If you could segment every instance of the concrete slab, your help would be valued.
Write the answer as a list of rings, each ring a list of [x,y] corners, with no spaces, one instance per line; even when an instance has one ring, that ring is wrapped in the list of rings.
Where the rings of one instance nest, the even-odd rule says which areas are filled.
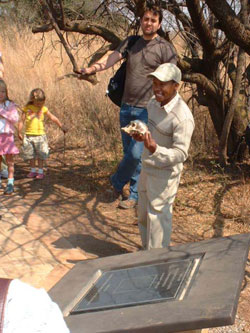
[[[50,291],[50,296],[58,303],[64,314],[67,323],[72,333],[89,332],[139,332],[148,333],[174,332],[229,325],[234,323],[236,311],[250,243],[250,234],[242,234],[228,237],[213,239],[205,241],[166,248],[120,255],[80,262],[57,283]],[[192,258],[199,258],[198,265],[189,271],[188,277],[180,288],[180,292],[173,299],[150,303],[125,306],[75,314],[71,314],[72,310],[104,273],[114,270],[127,269],[148,265],[186,260]]]

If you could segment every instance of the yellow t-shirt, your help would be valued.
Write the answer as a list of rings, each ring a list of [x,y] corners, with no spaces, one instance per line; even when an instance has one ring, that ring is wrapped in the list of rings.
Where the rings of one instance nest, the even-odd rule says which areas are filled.
[[[42,111],[40,117],[38,116],[39,108],[31,104],[26,106],[21,110],[25,113],[26,117],[25,124],[25,134],[32,135],[41,135],[45,134],[44,125],[44,115],[48,112],[48,108],[45,106],[42,107]]]

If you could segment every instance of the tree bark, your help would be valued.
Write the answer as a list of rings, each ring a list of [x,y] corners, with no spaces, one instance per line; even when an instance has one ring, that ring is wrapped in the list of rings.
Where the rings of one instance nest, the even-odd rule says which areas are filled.
[[[239,17],[235,13],[226,0],[205,0],[208,6],[219,21],[219,25],[221,29],[226,33],[227,38],[239,46],[243,49],[250,55],[250,30],[247,24],[242,23]],[[245,10],[249,11],[248,6]]]
[[[244,69],[245,59],[245,54],[244,50],[240,48],[238,53],[237,70],[235,83],[233,91],[233,94],[230,106],[225,118],[221,135],[220,139],[219,150],[219,156],[220,164],[224,167],[227,163],[227,149],[228,139],[229,133],[234,115],[235,110],[239,96],[241,85],[241,81]]]
[[[245,63],[245,53],[243,49],[239,47],[237,63],[235,80],[233,82],[233,94],[230,106],[225,118],[221,135],[220,139],[219,150],[219,154],[220,164],[224,166],[227,164],[228,146],[229,133],[231,127],[240,93],[242,77],[243,75]],[[242,6],[240,16],[243,25],[246,25],[248,21],[248,0],[242,0]]]

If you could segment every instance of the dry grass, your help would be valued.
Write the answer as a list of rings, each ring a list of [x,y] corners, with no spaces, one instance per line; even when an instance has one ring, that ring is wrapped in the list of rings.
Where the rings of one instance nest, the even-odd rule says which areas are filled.
[[[117,159],[120,151],[120,136],[118,122],[118,109],[104,96],[109,78],[112,73],[112,69],[98,74],[99,83],[95,86],[85,81],[81,81],[74,78],[66,78],[62,80],[57,79],[72,71],[72,65],[57,39],[54,33],[47,33],[45,37],[40,34],[35,35],[28,31],[17,31],[12,27],[6,27],[0,36],[0,45],[3,52],[5,65],[5,79],[8,85],[10,97],[22,107],[26,102],[30,91],[36,87],[40,87],[45,91],[47,98],[47,105],[52,113],[56,114],[66,125],[71,130],[67,136],[67,145],[71,147],[80,146],[86,146],[90,149],[100,147],[105,151],[115,152],[113,158]],[[190,152],[193,157],[215,149],[216,143],[213,127],[206,108],[200,108],[190,101],[189,106],[193,111],[196,122],[196,127]],[[84,47],[74,51],[79,66],[86,64],[93,51],[93,42],[89,48],[88,40],[84,41]],[[48,133],[50,144],[54,147],[61,147],[63,143],[62,133],[52,124],[48,124]],[[80,37],[70,35],[71,46],[79,42]],[[180,90],[187,101],[191,95],[184,88]]]
[[[8,28],[0,38],[0,43],[4,58],[5,70],[5,79],[7,83],[10,97],[21,107],[27,102],[30,91],[38,86],[46,92],[46,104],[51,112],[60,118],[70,130],[67,136],[67,145],[71,147],[80,146],[86,146],[91,149],[97,146],[107,151],[111,150],[117,154],[120,144],[119,139],[118,114],[118,110],[105,96],[109,73],[102,73],[98,75],[100,81],[98,85],[94,86],[87,82],[78,80],[74,78],[66,78],[62,80],[58,80],[59,77],[72,72],[72,66],[60,44],[56,42],[55,36],[52,32],[46,35],[46,39],[42,39],[40,34],[35,35],[28,31],[23,31],[19,34],[12,28]],[[55,128],[55,124],[47,123],[47,130],[50,143],[53,147],[62,146],[63,136],[61,132]],[[77,55],[78,65],[83,66],[83,59],[90,55],[90,50],[87,49],[84,54],[82,50]]]

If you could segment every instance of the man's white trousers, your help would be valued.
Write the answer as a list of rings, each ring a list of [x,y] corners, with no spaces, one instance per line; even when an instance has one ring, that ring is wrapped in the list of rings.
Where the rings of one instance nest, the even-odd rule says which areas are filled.
[[[144,249],[159,248],[167,247],[170,243],[172,227],[172,210],[173,204],[178,188],[180,180],[180,174],[176,175],[172,172],[166,170],[166,178],[158,177],[156,169],[155,175],[148,175],[142,170],[140,177],[138,188],[139,197],[138,204],[138,224],[142,241],[142,245]]]

